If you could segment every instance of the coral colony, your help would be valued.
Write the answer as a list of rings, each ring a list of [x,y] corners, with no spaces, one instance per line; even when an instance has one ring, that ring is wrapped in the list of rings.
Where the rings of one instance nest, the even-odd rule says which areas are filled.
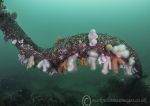
[[[55,73],[60,73],[73,72],[78,70],[77,66],[79,62],[81,66],[86,66],[90,68],[92,71],[96,70],[96,66],[98,65],[102,66],[102,69],[97,69],[100,70],[102,74],[107,75],[111,70],[115,73],[119,73],[119,71],[124,70],[125,74],[126,75],[130,76],[134,76],[134,78],[140,78],[142,75],[142,67],[139,59],[133,48],[132,48],[124,41],[106,34],[98,33],[97,33],[95,29],[93,29],[88,33],[83,33],[75,35],[74,36],[62,39],[58,39],[54,46],[52,48],[46,49],[41,48],[36,45],[25,33],[17,23],[15,20],[18,14],[14,13],[10,14],[6,9],[1,0],[0,5],[0,28],[4,35],[4,39],[7,41],[11,41],[12,44],[17,47],[17,48],[19,52],[18,57],[19,57],[19,61],[27,67],[27,69],[34,67],[37,68],[42,69],[42,71],[48,73],[49,75],[53,75]]]

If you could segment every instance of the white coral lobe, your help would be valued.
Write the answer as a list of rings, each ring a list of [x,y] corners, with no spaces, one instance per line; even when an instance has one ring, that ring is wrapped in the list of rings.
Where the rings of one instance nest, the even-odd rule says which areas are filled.
[[[37,66],[38,68],[42,68],[43,72],[47,72],[47,71],[50,66],[50,64],[48,60],[46,59],[44,59],[40,61]]]

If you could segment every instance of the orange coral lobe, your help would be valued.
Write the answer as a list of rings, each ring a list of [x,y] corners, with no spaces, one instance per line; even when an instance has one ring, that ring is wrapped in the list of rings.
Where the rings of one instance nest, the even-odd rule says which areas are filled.
[[[64,61],[64,62],[60,64],[58,69],[60,73],[64,73],[65,71],[66,69],[67,71],[67,60]]]
[[[112,60],[112,70],[115,72],[117,72],[119,68],[118,64],[118,60],[117,57],[113,57]]]
[[[123,59],[119,58],[118,58],[118,62],[120,66],[121,65],[125,64],[125,61]]]
[[[114,56],[112,59],[112,70],[116,73],[118,73],[119,67],[121,65],[125,64],[125,61],[121,58],[116,57],[118,56]]]
[[[83,65],[81,66],[86,65],[86,58],[81,58],[80,61],[80,65]]]

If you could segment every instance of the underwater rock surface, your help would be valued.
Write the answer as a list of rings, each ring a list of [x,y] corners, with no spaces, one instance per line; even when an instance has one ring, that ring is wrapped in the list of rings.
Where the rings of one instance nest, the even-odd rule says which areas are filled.
[[[149,88],[141,79],[137,80],[130,78],[125,79],[124,81],[120,81],[117,77],[109,77],[107,81],[103,86],[99,86],[98,92],[97,95],[91,96],[91,98],[96,100],[90,105],[97,106],[103,105],[108,106],[149,106],[150,102],[149,103],[150,97],[150,93]],[[84,92],[78,91],[73,90],[65,88],[65,89],[59,87],[55,87],[50,90],[50,94],[48,95],[44,95],[46,94],[32,92],[32,91],[26,88],[19,87],[16,89],[13,88],[13,91],[15,92],[11,93],[6,89],[0,89],[0,106],[80,106],[82,103],[82,99],[85,94]],[[106,102],[106,100],[116,100],[116,102],[112,101]],[[97,99],[102,101],[96,102]],[[5,86],[9,86],[8,82]],[[8,79],[1,79],[4,80],[10,80]],[[1,81],[0,84],[1,86]]]

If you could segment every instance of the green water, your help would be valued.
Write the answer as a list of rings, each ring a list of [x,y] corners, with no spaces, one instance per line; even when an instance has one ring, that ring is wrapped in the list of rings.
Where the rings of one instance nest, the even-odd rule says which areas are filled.
[[[91,28],[95,28],[98,32],[107,33],[111,35],[116,36],[126,41],[133,47],[136,49],[142,62],[144,74],[149,75],[150,73],[149,69],[150,62],[149,58],[150,50],[149,48],[150,44],[150,0],[5,0],[5,4],[10,12],[17,12],[18,15],[17,22],[32,39],[36,43],[42,47],[47,48],[51,47],[58,37],[62,37],[61,38],[79,33],[85,32],[89,32]],[[56,93],[63,98],[63,94],[58,93],[62,91],[66,92],[70,90],[74,92],[81,92],[83,96],[87,94],[92,96],[96,95],[100,86],[102,86],[107,78],[107,76],[101,75],[99,68],[96,72],[91,72],[88,67],[78,69],[78,72],[64,75],[58,75],[51,77],[39,71],[40,70],[32,69],[26,72],[26,68],[19,63],[17,55],[18,53],[17,49],[9,43],[4,42],[3,37],[4,36],[0,36],[0,79],[7,78],[13,80],[17,86],[16,88],[19,89],[19,87],[25,87],[31,90],[36,93],[43,93],[48,94],[52,92]],[[150,84],[150,78],[148,78],[144,81],[148,84]],[[79,100],[82,99],[80,95]]]

